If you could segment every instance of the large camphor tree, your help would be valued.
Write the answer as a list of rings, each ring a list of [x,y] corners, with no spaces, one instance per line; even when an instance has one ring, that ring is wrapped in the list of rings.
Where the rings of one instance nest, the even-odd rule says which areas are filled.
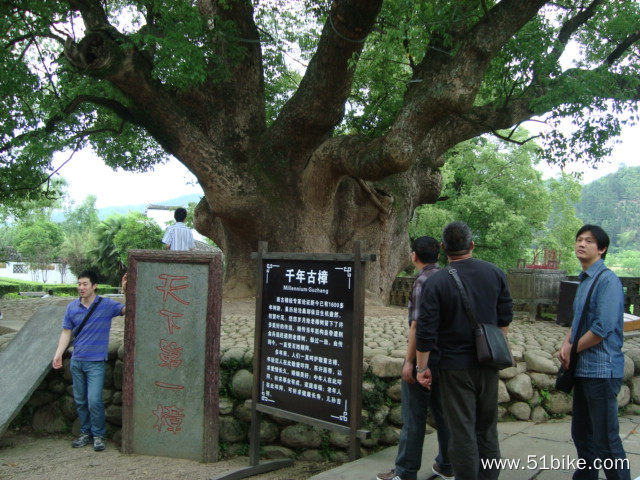
[[[367,288],[384,299],[396,274],[408,262],[407,226],[416,207],[438,199],[441,183],[438,171],[448,150],[460,142],[487,133],[509,138],[508,129],[535,117],[552,122],[572,116],[575,131],[568,137],[555,128],[547,137],[544,150],[562,162],[572,156],[595,159],[606,151],[606,141],[620,131],[621,121],[634,120],[640,85],[638,78],[640,3],[630,0],[324,0],[3,0],[0,4],[2,80],[0,102],[0,197],[5,203],[35,191],[51,172],[51,157],[55,151],[72,151],[89,146],[111,166],[144,171],[172,154],[196,176],[206,195],[196,209],[196,229],[215,241],[226,254],[226,286],[229,292],[247,293],[254,275],[250,255],[261,239],[274,251],[349,252],[358,239],[378,258],[370,267]],[[561,58],[569,46],[573,62]]]

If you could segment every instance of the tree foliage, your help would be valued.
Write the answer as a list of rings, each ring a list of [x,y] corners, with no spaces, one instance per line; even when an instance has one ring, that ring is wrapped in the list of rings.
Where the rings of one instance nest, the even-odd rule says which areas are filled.
[[[588,223],[600,225],[609,235],[613,246],[628,248],[637,248],[640,232],[638,221],[640,217],[640,167],[621,167],[617,172],[607,175],[584,186],[581,200],[577,207],[580,216]]]
[[[125,217],[120,229],[113,238],[114,247],[117,253],[119,262],[125,266],[128,261],[128,251],[132,249],[161,249],[163,245],[161,240],[163,232],[159,225],[152,219],[138,212],[131,212]]]
[[[64,209],[65,219],[62,226],[65,231],[70,234],[81,233],[94,230],[98,223],[99,223],[98,212],[95,205],[97,199],[95,195],[88,195],[82,203],[75,208],[68,207]]]
[[[198,0],[194,1],[80,0],[25,0],[0,2],[3,80],[0,89],[0,200],[15,201],[31,190],[36,197],[49,178],[53,153],[90,147],[111,166],[143,172],[172,155],[186,165],[198,179],[206,196],[196,208],[195,227],[226,251],[227,286],[247,285],[254,277],[248,254],[263,239],[278,251],[352,251],[354,241],[363,241],[379,258],[368,270],[368,288],[387,293],[394,275],[406,264],[406,229],[416,207],[437,200],[441,183],[439,171],[447,151],[464,141],[489,132],[513,140],[511,133],[497,133],[538,116],[555,125],[570,118],[576,129],[570,136],[557,127],[546,136],[543,152],[560,163],[575,157],[595,161],[604,154],[623,122],[636,122],[640,83],[638,55],[640,6],[636,1],[510,0],[300,0]],[[563,58],[568,45],[578,45],[580,52],[572,63]]]
[[[14,238],[16,250],[29,265],[32,271],[40,270],[47,271],[49,265],[57,260],[59,255],[59,248],[63,241],[63,233],[60,227],[43,216],[25,221],[17,225]]]
[[[97,272],[101,278],[101,283],[106,283],[115,286],[126,270],[126,267],[120,260],[118,251],[115,245],[115,238],[121,229],[124,223],[125,217],[121,215],[112,215],[107,218],[98,225],[96,229],[96,235],[97,247],[91,254],[97,268]]]
[[[549,202],[551,206],[544,229],[536,232],[533,244],[535,254],[540,255],[545,250],[555,250],[559,268],[565,270],[570,274],[575,273],[578,266],[574,253],[575,235],[584,222],[578,217],[575,206],[581,198],[582,187],[578,178],[568,174],[562,174],[557,178],[550,179],[546,182]]]
[[[478,139],[461,144],[451,151],[442,170],[443,180],[442,196],[435,204],[418,207],[408,232],[412,238],[422,235],[429,235],[439,239],[443,228],[449,221],[464,220],[474,233],[475,256],[495,263],[503,268],[514,268],[519,258],[528,258],[532,244],[539,233],[549,227],[547,236],[552,240],[562,235],[563,226],[556,223],[560,218],[572,220],[567,204],[570,200],[563,200],[558,192],[565,181],[553,180],[549,183],[542,180],[541,175],[533,166],[539,161],[540,150],[534,143],[528,143],[522,147],[512,145],[506,148],[493,141]],[[546,240],[539,243],[550,248],[556,245]]]

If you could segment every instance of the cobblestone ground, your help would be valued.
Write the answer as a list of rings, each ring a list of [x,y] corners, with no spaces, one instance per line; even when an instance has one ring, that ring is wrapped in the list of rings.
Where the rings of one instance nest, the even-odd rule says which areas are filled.
[[[28,431],[9,431],[0,438],[0,479],[83,479],[89,477],[96,479],[207,479],[246,464],[248,460],[244,457],[207,465],[185,460],[122,454],[111,443],[105,452],[95,453],[90,449],[71,449],[69,445],[70,437],[59,435],[42,436]],[[406,339],[406,309],[402,307],[389,307],[368,304],[365,309],[365,327],[364,350],[365,361],[378,354],[399,358],[404,358]],[[537,353],[547,357],[554,356],[567,330],[550,321],[530,321],[526,315],[516,315],[508,336],[517,360],[522,360],[524,352]],[[251,300],[223,302],[221,354],[237,356],[251,355],[253,351],[253,331],[255,302]],[[0,309],[5,317],[0,323],[0,346],[11,338],[11,334],[3,335],[8,325],[15,330],[31,317],[38,308],[51,303],[66,305],[72,298],[32,299],[0,300]],[[254,477],[257,480],[304,480],[318,472],[333,467],[328,464],[315,464],[297,461],[294,467]],[[112,338],[123,337],[124,319],[120,317],[114,320]],[[640,348],[640,337],[626,340],[624,350]]]

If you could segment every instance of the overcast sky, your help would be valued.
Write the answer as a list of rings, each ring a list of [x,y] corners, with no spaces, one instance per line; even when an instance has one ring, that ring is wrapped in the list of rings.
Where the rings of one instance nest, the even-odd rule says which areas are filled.
[[[76,205],[82,202],[90,194],[97,196],[96,207],[101,208],[113,206],[145,204],[158,202],[188,194],[194,193],[202,195],[202,191],[195,178],[181,163],[174,159],[162,165],[157,165],[153,171],[142,173],[131,173],[120,170],[115,172],[89,150],[80,151],[65,165],[61,168],[59,174],[68,181],[67,191],[70,198]],[[54,166],[60,165],[68,158],[68,154],[59,154],[55,157]]]

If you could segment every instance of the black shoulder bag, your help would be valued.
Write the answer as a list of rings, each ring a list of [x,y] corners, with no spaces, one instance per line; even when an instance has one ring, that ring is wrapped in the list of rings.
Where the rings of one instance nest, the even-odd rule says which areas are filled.
[[[475,339],[477,358],[481,366],[491,367],[500,370],[514,365],[514,360],[506,338],[504,334],[500,328],[492,324],[484,323],[479,323],[476,319],[461,281],[455,268],[447,266],[447,270],[453,278],[460,293],[463,306],[466,312],[468,318],[472,325]]]
[[[73,331],[73,340],[75,343],[75,341],[80,333],[84,327],[86,323],[93,313],[98,305],[102,301],[102,297],[98,296],[98,298],[96,302],[94,302],[92,306],[85,316],[84,318],[78,327],[74,330]]]
[[[575,370],[577,366],[578,358],[577,348],[582,329],[585,323],[589,308],[590,299],[596,283],[601,274],[609,269],[605,268],[598,273],[594,278],[587,295],[580,320],[574,337],[574,341],[571,348],[568,368],[566,370],[561,366],[558,372],[555,386],[556,390],[568,393],[572,392],[575,382]]]

